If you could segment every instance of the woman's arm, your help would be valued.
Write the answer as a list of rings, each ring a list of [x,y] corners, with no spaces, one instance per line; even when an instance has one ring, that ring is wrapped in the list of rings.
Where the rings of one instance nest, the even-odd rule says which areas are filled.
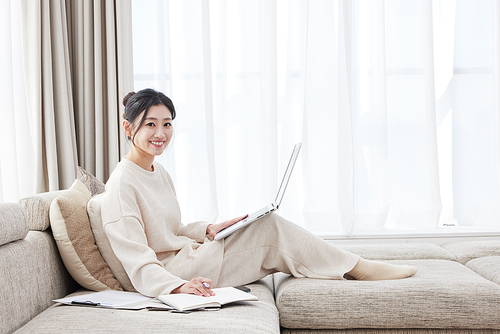
[[[218,224],[212,224],[208,225],[206,229],[206,233],[209,237],[214,238],[217,233],[222,230],[248,217],[248,213],[246,215],[235,218],[232,219]]]
[[[178,236],[185,236],[196,241],[196,242],[203,243],[207,233],[206,232],[209,225],[209,223],[200,221],[201,222],[197,222],[191,223],[187,225],[181,225],[177,233]]]
[[[144,295],[156,297],[162,294],[169,294],[173,290],[188,282],[176,276],[167,271],[163,265],[157,258],[156,253],[148,245],[147,239],[141,224],[137,218],[126,216],[115,222],[109,222],[104,225],[104,230],[109,240],[114,253],[121,262],[135,289]]]

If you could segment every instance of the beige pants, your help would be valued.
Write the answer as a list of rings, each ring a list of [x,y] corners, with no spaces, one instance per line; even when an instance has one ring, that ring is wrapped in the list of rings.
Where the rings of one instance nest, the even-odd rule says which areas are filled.
[[[275,272],[282,272],[290,274],[296,277],[304,277],[324,279],[342,279],[344,274],[352,269],[359,260],[359,256],[341,250],[304,229],[275,214],[271,214],[257,221],[229,236],[224,241],[224,251],[221,270],[216,286],[235,286],[249,283],[255,281]]]

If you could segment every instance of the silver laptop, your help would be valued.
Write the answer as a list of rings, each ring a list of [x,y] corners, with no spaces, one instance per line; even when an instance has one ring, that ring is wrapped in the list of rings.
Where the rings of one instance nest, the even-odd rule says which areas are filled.
[[[275,201],[263,208],[251,214],[246,218],[230,226],[216,234],[214,240],[219,240],[224,238],[236,231],[265,216],[278,209],[280,205],[282,200],[289,181],[296,161],[301,148],[301,143],[295,144],[295,146],[293,151],[282,181],[275,199]]]

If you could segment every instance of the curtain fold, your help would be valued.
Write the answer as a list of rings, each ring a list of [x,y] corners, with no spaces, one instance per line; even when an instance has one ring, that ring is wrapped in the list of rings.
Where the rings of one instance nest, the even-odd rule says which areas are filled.
[[[493,2],[492,18],[493,24],[493,56],[494,62],[493,66],[494,80],[494,92],[500,92],[500,2]],[[494,138],[495,146],[494,144],[495,166],[500,167],[500,94],[495,94],[494,99],[494,127],[495,131]],[[493,207],[496,207],[495,217],[500,217],[500,168],[496,168],[494,180],[495,187]]]
[[[78,160],[81,166],[93,173],[101,180],[105,181],[121,157],[126,154],[127,148],[124,135],[121,129],[122,113],[122,98],[129,92],[133,90],[131,36],[130,20],[131,14],[129,1],[102,0],[104,1],[67,1],[71,24],[68,28],[72,37],[72,42],[70,46],[73,69],[73,82],[75,99],[74,110],[77,119],[76,123],[78,142]]]
[[[336,129],[338,134],[336,140],[334,141],[336,154],[334,158],[338,163],[338,167],[336,176],[338,189],[337,198],[339,217],[339,227],[337,230],[348,236],[353,236],[355,228],[355,215],[354,198],[355,194],[354,155],[353,119],[352,115],[353,105],[353,98],[356,77],[353,73],[356,67],[351,56],[353,49],[354,22],[351,14],[353,10],[353,3],[347,0],[340,2],[339,10],[337,15],[338,29],[338,46],[337,73],[338,81],[334,95],[338,104],[337,109],[338,125]],[[331,185],[335,187],[335,183]]]
[[[25,73],[27,84],[27,101],[30,112],[30,120],[33,125],[33,138],[35,149],[35,192],[41,192],[51,190],[57,190],[69,187],[75,178],[77,161],[73,108],[72,90],[69,59],[68,39],[65,1],[43,1],[35,3],[28,1],[22,1],[23,36],[24,44],[23,52],[25,63]]]
[[[25,86],[29,82],[25,82],[23,73],[22,34],[22,23],[20,19],[20,7],[18,1],[0,1],[0,90],[2,94],[3,107],[0,113],[2,117],[2,130],[0,134],[0,202],[15,201],[22,197],[27,196],[33,193],[34,173],[34,149],[32,145],[32,137],[33,125],[29,120],[29,110],[26,103],[26,93]]]
[[[76,177],[76,168],[78,164],[105,182],[126,149],[125,137],[121,131],[122,97],[133,89],[131,46],[130,18],[131,14],[130,1],[87,1],[49,0],[37,2],[22,0],[23,42],[27,98],[36,157],[35,193],[69,188]]]

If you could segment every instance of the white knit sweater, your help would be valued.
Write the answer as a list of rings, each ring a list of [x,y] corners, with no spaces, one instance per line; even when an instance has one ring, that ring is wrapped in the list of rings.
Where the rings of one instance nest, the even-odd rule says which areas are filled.
[[[112,248],[116,256],[122,263],[125,270],[136,290],[146,295],[153,296],[169,293],[192,277],[179,278],[168,271],[165,267],[179,252],[192,254],[205,240],[208,223],[204,222],[193,223],[185,226],[181,222],[181,215],[173,184],[168,172],[158,163],[154,163],[154,172],[147,171],[127,159],[123,159],[112,173],[106,185],[106,191],[101,200],[101,213],[105,232],[109,239]],[[196,265],[197,260],[193,259],[192,265]]]

